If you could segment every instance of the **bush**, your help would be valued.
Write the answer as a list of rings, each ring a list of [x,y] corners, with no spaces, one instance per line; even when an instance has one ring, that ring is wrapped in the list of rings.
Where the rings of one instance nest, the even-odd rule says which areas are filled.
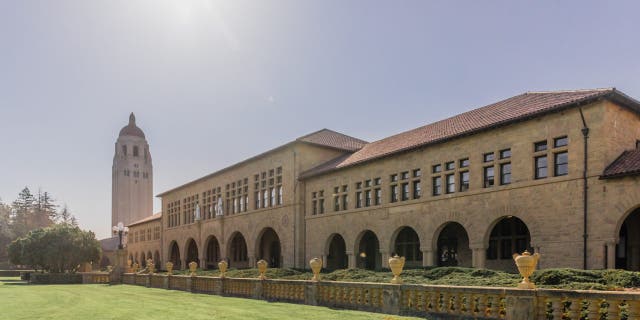
[[[33,272],[35,273],[31,273],[31,278],[30,283],[37,284],[82,284],[82,275],[78,274],[66,273],[39,273]]]

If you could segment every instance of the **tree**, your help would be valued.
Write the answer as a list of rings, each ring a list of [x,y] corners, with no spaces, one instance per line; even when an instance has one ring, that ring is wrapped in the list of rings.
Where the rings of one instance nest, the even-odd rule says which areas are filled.
[[[59,213],[57,217],[57,223],[65,224],[69,224],[74,226],[78,226],[77,220],[73,214],[71,214],[71,213],[66,203],[65,203],[62,210]]]
[[[88,231],[84,231],[75,226],[68,224],[58,224],[50,227],[33,230],[23,237],[18,238],[9,245],[9,258],[12,263],[18,265],[28,265],[38,270],[60,273],[61,272],[75,272],[80,265],[87,262],[98,262],[100,255],[100,243],[96,240],[94,232]]]
[[[41,228],[49,226],[54,223],[57,218],[58,214],[57,210],[58,205],[55,204],[55,201],[52,197],[47,191],[43,192],[39,188],[34,208],[33,216],[34,222],[36,228]]]
[[[13,212],[11,222],[13,231],[16,236],[23,236],[30,230],[35,229],[32,217],[34,209],[35,198],[27,186],[19,194],[17,199],[12,204],[12,210]]]
[[[8,257],[7,248],[9,244],[14,238],[10,223],[11,223],[11,207],[3,203],[0,198],[0,262],[6,261]]]

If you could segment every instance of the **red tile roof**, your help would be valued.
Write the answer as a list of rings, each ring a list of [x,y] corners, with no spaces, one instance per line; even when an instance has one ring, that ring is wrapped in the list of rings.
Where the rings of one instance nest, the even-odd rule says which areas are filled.
[[[605,169],[601,177],[601,178],[605,179],[625,176],[634,175],[640,174],[640,152],[639,148],[634,150],[629,150],[625,151],[613,162]]]
[[[128,225],[128,227],[129,227],[141,224],[155,220],[160,219],[161,219],[162,215],[161,211],[160,213],[157,213],[142,219],[134,222]]]
[[[317,145],[329,147],[352,152],[361,149],[368,142],[349,136],[327,129],[323,129],[318,131],[296,139],[296,140]]]
[[[529,92],[483,107],[460,114],[452,117],[370,143],[348,156],[335,159],[301,174],[302,179],[330,171],[339,169],[428,145],[443,142],[455,138],[476,133],[496,127],[527,119],[547,113],[564,109],[582,103],[586,103],[602,97],[608,97],[614,100],[632,104],[636,110],[640,110],[640,104],[613,88],[599,89],[545,92]]]

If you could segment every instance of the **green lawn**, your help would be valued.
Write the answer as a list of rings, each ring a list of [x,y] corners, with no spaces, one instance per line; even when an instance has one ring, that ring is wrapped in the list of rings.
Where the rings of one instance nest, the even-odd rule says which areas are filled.
[[[18,278],[0,278],[0,319],[63,319],[67,320],[78,319],[198,319],[277,319],[281,320],[292,319],[339,319],[343,320],[356,319],[418,319],[355,311],[337,310],[324,307],[316,307],[283,303],[274,303],[256,300],[225,297],[124,285],[29,285],[21,283]]]

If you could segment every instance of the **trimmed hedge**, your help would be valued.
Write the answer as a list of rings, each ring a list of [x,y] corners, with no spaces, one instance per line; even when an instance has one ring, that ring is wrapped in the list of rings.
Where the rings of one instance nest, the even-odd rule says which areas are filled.
[[[82,284],[82,274],[60,273],[37,273],[35,272],[30,274],[30,283],[35,284]]]

